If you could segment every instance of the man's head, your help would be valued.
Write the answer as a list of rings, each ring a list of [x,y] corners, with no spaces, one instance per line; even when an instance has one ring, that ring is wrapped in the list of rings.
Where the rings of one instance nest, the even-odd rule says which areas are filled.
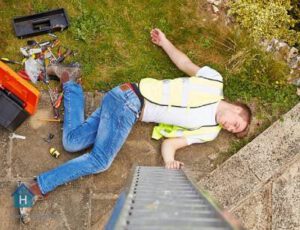
[[[252,118],[252,114],[250,108],[245,104],[239,102],[231,103],[225,101],[221,101],[217,109],[216,119],[219,124],[225,129],[230,132],[234,133],[238,137],[240,138],[246,136],[249,130],[249,126]]]

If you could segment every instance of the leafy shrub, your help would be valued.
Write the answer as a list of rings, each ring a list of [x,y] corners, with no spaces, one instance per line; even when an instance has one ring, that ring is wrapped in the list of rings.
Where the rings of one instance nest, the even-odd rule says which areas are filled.
[[[300,31],[300,1],[298,0],[291,0],[291,5],[292,7],[290,11],[289,10],[289,14],[293,17],[292,18],[298,21],[296,24],[294,29],[298,31]]]
[[[250,32],[250,36],[254,39],[258,41],[263,38],[268,39],[275,38],[283,40],[287,42],[291,45],[294,45],[300,38],[300,33],[292,29],[298,21],[288,14],[291,9],[291,0],[275,0],[271,1],[265,0],[229,0],[229,6],[230,8],[229,13],[235,17],[237,22],[241,24],[241,26]]]

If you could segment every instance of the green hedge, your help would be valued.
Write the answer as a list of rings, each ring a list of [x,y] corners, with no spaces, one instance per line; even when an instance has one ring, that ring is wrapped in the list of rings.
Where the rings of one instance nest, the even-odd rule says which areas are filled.
[[[294,45],[299,42],[300,38],[300,32],[294,30],[296,23],[300,22],[299,16],[299,12],[300,8],[299,5],[298,0],[271,0],[273,1],[265,0],[230,0],[229,3],[230,11],[229,9],[229,14],[235,17],[236,21],[245,29],[249,31],[249,36],[258,41],[262,39],[269,39],[276,38],[285,41],[291,45]]]

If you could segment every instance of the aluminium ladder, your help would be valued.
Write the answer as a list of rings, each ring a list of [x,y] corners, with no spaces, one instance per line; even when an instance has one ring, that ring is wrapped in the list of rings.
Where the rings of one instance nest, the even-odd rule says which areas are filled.
[[[126,191],[121,194],[116,204],[110,219],[106,226],[106,230],[160,230],[177,229],[181,230],[188,229],[198,229],[208,230],[213,229],[224,230],[235,229],[225,220],[216,206],[212,204],[202,192],[198,190],[187,176],[183,170],[169,170],[162,167],[152,167],[138,166],[134,169],[132,180]]]

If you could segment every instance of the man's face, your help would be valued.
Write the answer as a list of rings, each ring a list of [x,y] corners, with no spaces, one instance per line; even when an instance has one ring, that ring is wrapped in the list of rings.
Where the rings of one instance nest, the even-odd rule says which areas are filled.
[[[234,110],[228,110],[221,115],[219,119],[219,123],[222,127],[223,128],[230,132],[234,133],[238,133],[242,131],[246,128],[248,124],[240,114],[241,110],[238,108]]]

